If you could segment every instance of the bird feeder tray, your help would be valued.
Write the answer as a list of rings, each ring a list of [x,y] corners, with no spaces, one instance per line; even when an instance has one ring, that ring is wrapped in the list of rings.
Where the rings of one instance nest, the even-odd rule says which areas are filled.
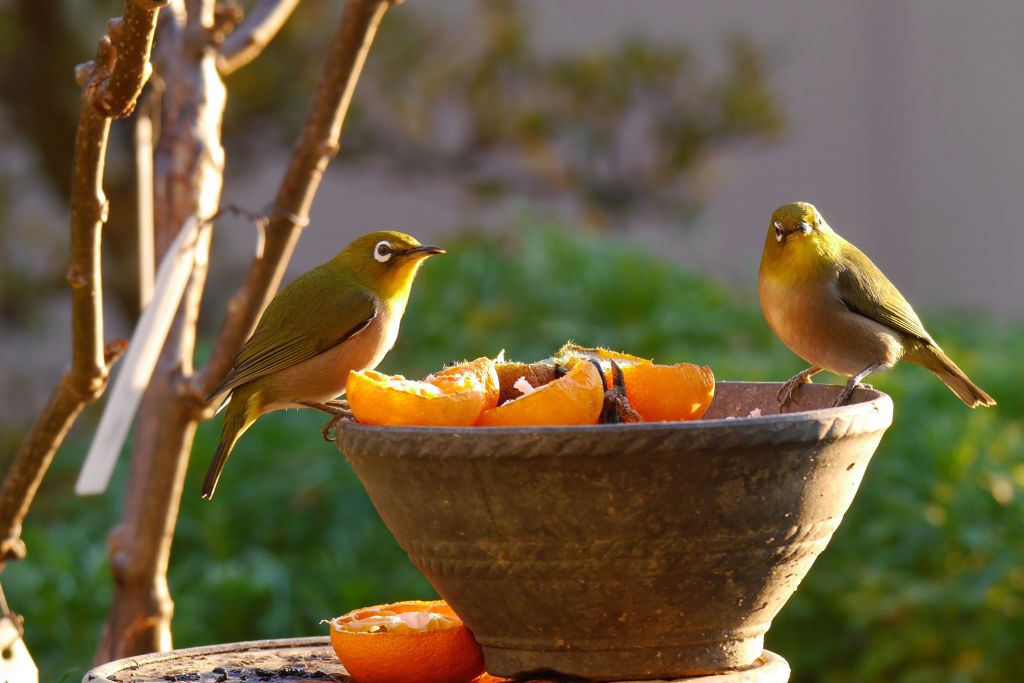
[[[306,683],[323,682],[346,683],[351,680],[338,660],[327,637],[314,637],[234,643],[177,650],[122,659],[99,666],[86,674],[82,683]],[[742,671],[687,680],[691,683],[786,683],[790,670],[784,659],[766,650],[754,664]],[[556,678],[531,678],[524,683],[556,683]]]

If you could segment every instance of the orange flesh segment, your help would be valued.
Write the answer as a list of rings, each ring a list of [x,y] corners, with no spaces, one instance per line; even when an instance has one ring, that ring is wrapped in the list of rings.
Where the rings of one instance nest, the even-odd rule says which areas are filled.
[[[482,357],[475,360],[459,364],[442,370],[427,377],[426,381],[444,388],[466,382],[469,377],[485,389],[484,410],[497,406],[500,390],[499,378],[494,361],[490,358]]]
[[[357,420],[364,424],[390,426],[472,426],[488,402],[488,390],[471,375],[454,375],[438,383],[407,380],[400,375],[390,376],[370,370],[349,373],[346,390],[350,407]]]
[[[597,370],[590,362],[578,361],[565,376],[538,387],[534,391],[482,413],[477,422],[477,426],[543,426],[585,424],[596,424],[603,404],[604,388]]]
[[[699,419],[706,412],[714,396],[715,378],[709,367],[686,363],[671,365],[635,365],[622,368],[625,381],[626,393],[631,406],[647,421],[678,421]],[[609,384],[612,378],[608,375]]]

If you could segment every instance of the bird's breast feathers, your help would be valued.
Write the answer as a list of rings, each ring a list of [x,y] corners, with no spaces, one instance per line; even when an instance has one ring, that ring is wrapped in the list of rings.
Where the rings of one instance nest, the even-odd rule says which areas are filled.
[[[338,397],[344,392],[349,372],[355,370],[374,369],[394,345],[398,335],[402,311],[396,311],[386,305],[378,304],[378,312],[364,328],[346,340],[303,362],[274,374],[267,379],[265,412],[293,406],[300,401],[321,403]]]
[[[888,367],[892,365],[903,355],[903,346],[899,338],[885,326],[848,310],[841,301],[833,283],[827,280],[812,285],[796,285],[763,276],[759,281],[759,295],[766,320],[773,331],[792,351],[811,364],[840,375],[853,376],[872,363],[880,362]]]

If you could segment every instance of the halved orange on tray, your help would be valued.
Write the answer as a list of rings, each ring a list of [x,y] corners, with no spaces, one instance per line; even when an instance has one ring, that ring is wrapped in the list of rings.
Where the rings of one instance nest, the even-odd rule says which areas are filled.
[[[485,672],[481,648],[462,621],[443,600],[432,601],[408,601],[358,609],[328,621],[332,646],[347,671],[357,683],[469,683]]]
[[[346,393],[351,410],[358,421],[364,424],[391,426],[472,426],[483,410],[497,403],[497,378],[492,360],[484,358],[454,366],[429,377],[425,381],[409,380],[400,375],[388,375],[371,370],[350,372],[347,382]]]
[[[669,365],[639,364],[622,367],[627,398],[632,408],[646,421],[675,421],[700,419],[707,410],[714,396],[715,378],[710,368],[688,363]],[[610,387],[612,379],[609,374],[608,381]]]
[[[516,386],[520,389],[521,395],[501,405],[482,412],[476,424],[480,426],[540,426],[596,424],[602,409],[605,389],[597,368],[590,362],[578,360],[565,375],[535,388],[524,377],[517,380]]]

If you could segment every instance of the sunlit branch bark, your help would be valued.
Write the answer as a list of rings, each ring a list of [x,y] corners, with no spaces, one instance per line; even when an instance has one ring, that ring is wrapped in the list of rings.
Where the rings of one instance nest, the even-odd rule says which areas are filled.
[[[95,91],[91,99],[93,104],[101,114],[110,118],[123,118],[131,113],[151,72],[150,55],[155,27],[159,10],[168,4],[168,0],[127,0],[123,17],[108,21],[107,34],[113,49],[113,68],[95,83]]]
[[[132,450],[131,465],[122,520],[109,535],[109,553],[115,584],[114,599],[95,661],[99,662],[170,648],[173,604],[167,584],[167,572],[186,468],[201,407],[181,391],[185,377],[191,376],[196,324],[207,270],[211,225],[201,227],[194,250],[195,261],[186,289],[139,410]],[[192,0],[176,4],[161,29],[156,63],[163,85],[160,134],[154,160],[154,225],[156,252],[160,258],[190,216],[209,217],[217,210],[223,181],[224,159],[220,128],[227,94],[215,66],[216,52],[208,30],[214,22],[214,0]]]
[[[262,0],[247,19],[224,40],[217,65],[222,75],[228,75],[252,61],[263,51],[288,19],[300,0]]]
[[[156,104],[160,94],[151,90],[136,114],[134,137],[137,205],[137,224],[136,229],[138,240],[138,284],[140,309],[147,305],[151,297],[154,284],[156,267],[154,251],[153,202],[153,163],[155,131],[154,126]]]
[[[24,543],[21,538],[21,527],[42,481],[58,448],[86,403],[75,387],[70,373],[64,375],[54,394],[22,443],[0,489],[0,559],[0,569],[8,560],[24,558],[26,551]],[[126,341],[120,340],[106,346],[105,364],[108,368],[123,354],[127,347]]]
[[[106,388],[110,365],[125,351],[123,341],[104,346],[100,251],[102,228],[109,210],[102,186],[110,120],[130,113],[149,73],[149,59],[157,13],[169,0],[127,0],[123,18],[110,21],[107,32],[100,40],[95,60],[78,66],[75,73],[83,92],[76,142],[70,205],[70,260],[68,279],[71,290],[72,322],[72,368],[63,377],[48,404],[24,440],[0,490],[0,562],[24,556],[24,545],[20,538],[21,524],[59,446],[85,405],[96,400]]]

